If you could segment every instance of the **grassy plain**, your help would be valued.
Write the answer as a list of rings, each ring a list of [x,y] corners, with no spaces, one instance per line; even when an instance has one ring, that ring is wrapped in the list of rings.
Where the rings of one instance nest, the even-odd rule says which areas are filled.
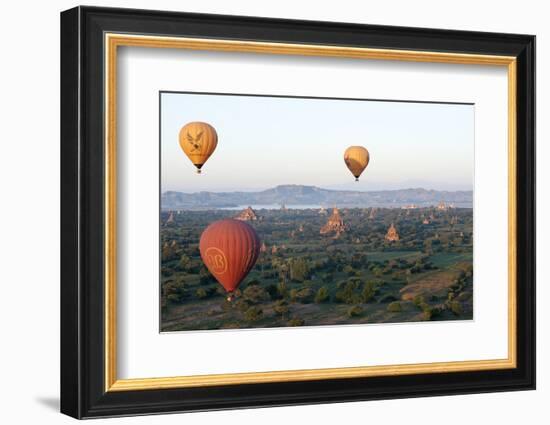
[[[319,230],[327,221],[331,211],[321,214],[319,209],[257,210],[257,220],[247,222],[255,228],[265,247],[254,268],[240,286],[232,303],[226,300],[225,292],[203,265],[198,248],[201,232],[213,221],[236,215],[234,210],[174,211],[168,224],[169,212],[161,212],[161,331],[174,331],[218,329],[404,322],[439,320],[467,320],[473,318],[472,209],[464,208],[441,210],[434,208],[403,209],[399,208],[350,208],[339,211],[347,229],[336,238],[334,233],[321,235]],[[393,242],[385,241],[385,235],[391,223],[395,223],[400,239]]]

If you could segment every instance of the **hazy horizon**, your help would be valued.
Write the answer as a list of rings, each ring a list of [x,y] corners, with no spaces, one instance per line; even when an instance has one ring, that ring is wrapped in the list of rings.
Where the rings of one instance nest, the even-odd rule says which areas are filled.
[[[472,190],[474,159],[474,105],[398,102],[241,96],[176,93],[161,93],[161,191],[196,192],[253,192],[288,184],[315,186],[330,190],[372,191],[417,188],[452,191]],[[195,168],[179,147],[178,136],[180,128],[189,121],[206,121],[216,128],[219,140],[217,148],[204,167],[201,175],[195,174]],[[370,151],[371,160],[359,182],[355,182],[343,160],[343,152],[349,145],[363,145]]]
[[[190,194],[194,193],[205,192],[221,193],[228,192],[248,192],[252,193],[264,191],[280,187],[302,186],[305,187],[314,187],[318,189],[336,191],[362,192],[366,193],[371,192],[394,191],[417,190],[421,190],[443,192],[462,192],[473,191],[473,188],[465,189],[435,189],[424,187],[406,187],[394,189],[375,189],[361,190],[332,188],[313,185],[309,185],[287,184],[283,183],[270,187],[247,189],[212,190],[198,190],[194,191],[174,190],[165,190],[160,193],[174,192],[178,192]]]

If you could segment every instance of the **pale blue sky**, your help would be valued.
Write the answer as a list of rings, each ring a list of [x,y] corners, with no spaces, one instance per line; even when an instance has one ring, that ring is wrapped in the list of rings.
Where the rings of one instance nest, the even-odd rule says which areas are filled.
[[[314,185],[325,188],[350,189],[361,191],[418,187],[441,190],[471,190],[473,186],[474,148],[474,105],[461,105],[370,101],[311,99],[191,94],[179,93],[161,93],[161,191],[174,190],[186,192],[252,190],[265,189],[282,184]],[[195,174],[195,168],[179,147],[178,136],[180,128],[190,121],[205,121],[214,126],[218,134],[218,147],[204,166],[202,175]],[[359,182],[355,182],[353,177],[344,164],[343,153],[349,145],[363,145],[369,150],[371,159]]]

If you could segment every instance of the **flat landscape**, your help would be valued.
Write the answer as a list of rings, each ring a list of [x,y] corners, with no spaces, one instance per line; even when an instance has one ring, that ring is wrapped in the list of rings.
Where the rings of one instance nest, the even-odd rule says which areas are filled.
[[[380,323],[450,320],[468,320],[473,318],[473,289],[472,242],[473,220],[471,208],[456,208],[443,203],[438,206],[383,208],[379,207],[359,208],[250,209],[246,211],[217,209],[203,210],[182,209],[162,210],[161,217],[161,331],[173,331]],[[232,301],[227,300],[225,291],[204,266],[198,248],[201,233],[212,221],[238,216],[255,228],[263,246],[255,266],[238,288]]]

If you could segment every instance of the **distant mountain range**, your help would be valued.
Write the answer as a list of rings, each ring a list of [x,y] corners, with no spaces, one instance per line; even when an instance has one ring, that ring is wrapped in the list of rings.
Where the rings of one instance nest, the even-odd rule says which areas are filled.
[[[334,206],[343,207],[400,207],[409,205],[426,206],[436,205],[440,202],[451,203],[458,207],[472,208],[473,191],[440,191],[417,188],[394,190],[368,191],[331,190],[319,188],[314,186],[294,185],[281,185],[266,190],[255,192],[205,192],[188,193],[173,191],[167,191],[161,195],[161,209],[189,209],[228,208],[251,205],[318,205],[328,207]]]

